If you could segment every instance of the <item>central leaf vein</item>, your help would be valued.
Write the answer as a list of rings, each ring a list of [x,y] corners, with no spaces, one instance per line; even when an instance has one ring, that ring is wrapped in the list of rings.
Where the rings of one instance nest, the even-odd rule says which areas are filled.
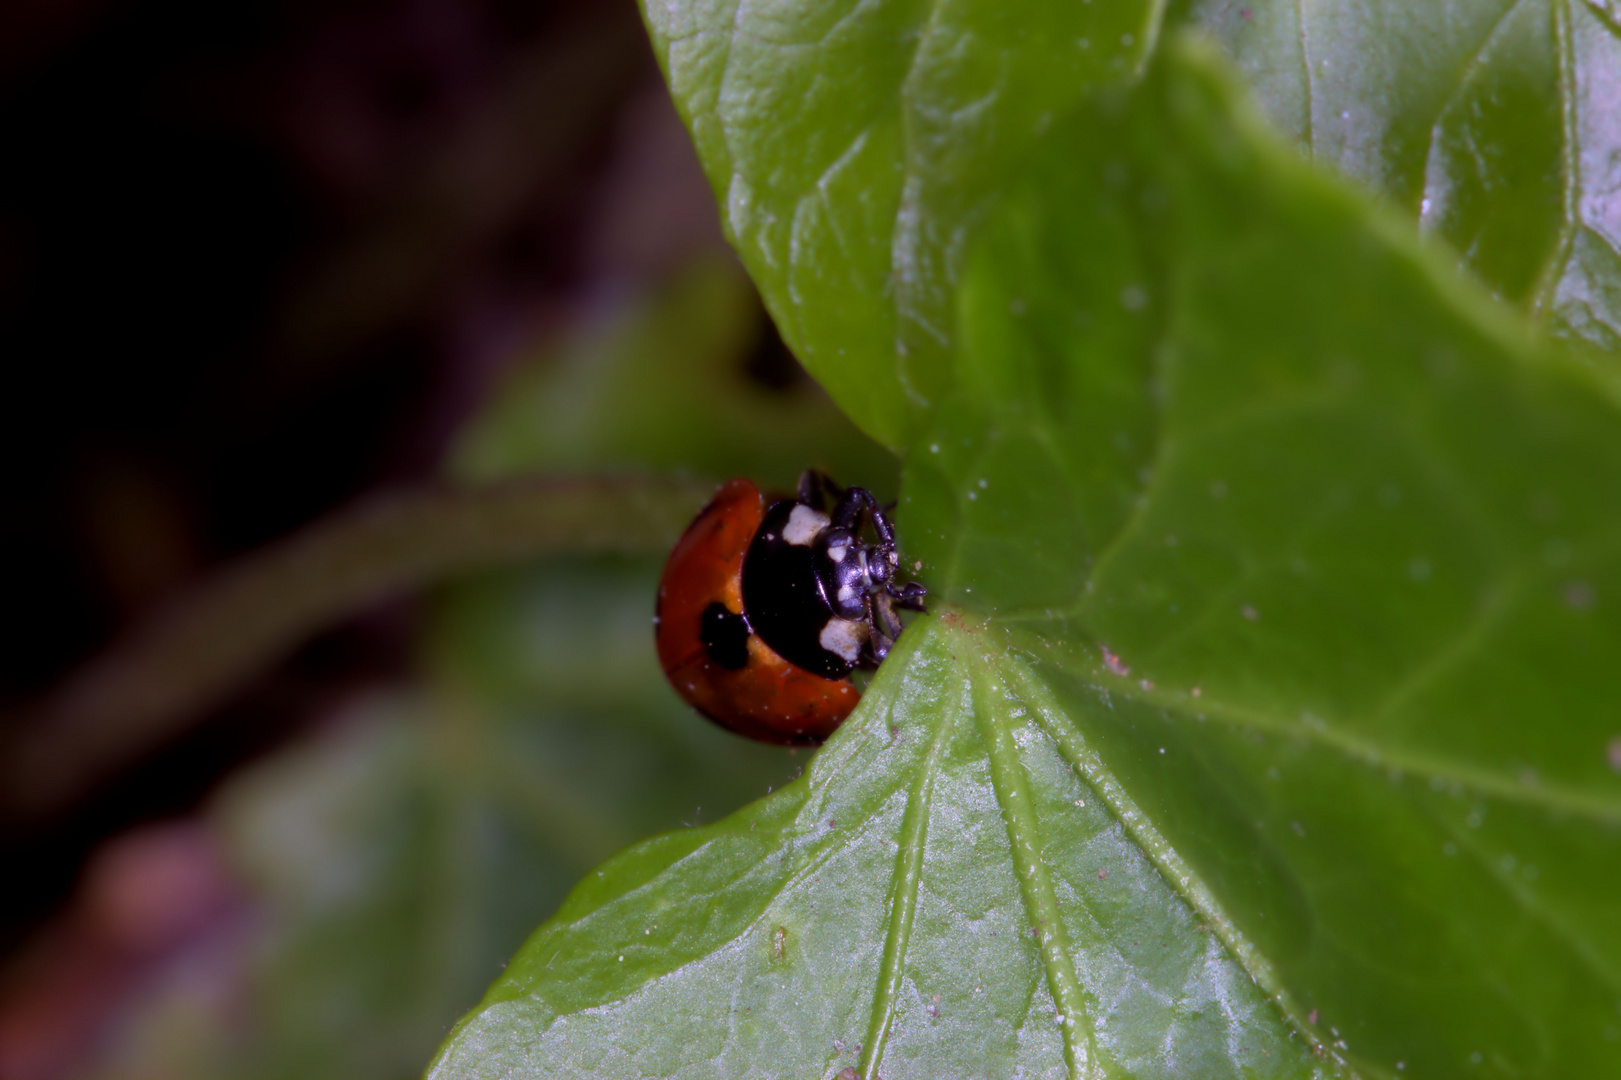
[[[1046,859],[1044,838],[1032,803],[1027,776],[1011,731],[1023,710],[1009,700],[1010,689],[976,656],[973,670],[974,710],[986,747],[995,792],[1006,825],[1016,873],[1038,950],[1058,1013],[1056,1019],[1062,1033],[1068,1074],[1074,1080],[1105,1077],[1109,1075],[1098,1053],[1095,1026],[1098,1010],[1095,996],[1082,987],[1075,972],[1071,950]]]

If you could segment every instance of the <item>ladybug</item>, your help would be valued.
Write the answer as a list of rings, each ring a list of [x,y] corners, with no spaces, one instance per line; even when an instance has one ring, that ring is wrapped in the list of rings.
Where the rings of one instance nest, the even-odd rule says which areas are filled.
[[[849,677],[853,668],[874,669],[884,659],[902,629],[895,609],[924,610],[925,587],[896,581],[898,562],[893,524],[871,493],[859,487],[842,488],[816,469],[802,475],[797,497],[768,499],[751,481],[736,478],[723,485],[678,541],[662,573],[654,618],[657,652],[671,685],[693,707],[723,727],[759,741],[784,745],[817,745],[826,739],[854,709],[861,696]],[[866,542],[861,534],[869,523],[877,542]]]

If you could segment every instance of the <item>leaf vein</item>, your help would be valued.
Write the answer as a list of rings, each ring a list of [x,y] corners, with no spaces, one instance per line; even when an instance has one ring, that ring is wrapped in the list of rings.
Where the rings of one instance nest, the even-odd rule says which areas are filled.
[[[1573,955],[1614,990],[1621,989],[1621,972],[1603,959],[1591,942],[1545,905],[1521,882],[1512,877],[1467,834],[1421,805],[1420,812],[1457,843],[1458,847],[1476,861],[1523,910],[1569,947]]]
[[[1289,993],[1279,973],[1258,947],[1248,940],[1205,883],[1162,834],[1080,734],[1050,690],[1028,665],[1009,654],[1001,653],[995,657],[1000,674],[1020,700],[1028,706],[1036,722],[1081,781],[1101,800],[1132,840],[1176,892],[1198,913],[1237,962],[1283,1013],[1303,1041],[1340,1067],[1344,1063],[1320,1041],[1306,1021],[1304,1012]]]
[[[1458,763],[1415,754],[1394,753],[1366,739],[1327,722],[1292,722],[1276,720],[1259,712],[1218,702],[1207,691],[1198,700],[1160,691],[1140,691],[1136,684],[1127,683],[1121,696],[1188,717],[1211,720],[1281,738],[1294,738],[1335,752],[1349,761],[1371,767],[1393,768],[1509,802],[1612,824],[1621,824],[1621,805],[1598,796],[1541,781],[1532,786]]]
[[[1542,318],[1548,315],[1570,257],[1578,227],[1580,191],[1580,166],[1578,162],[1576,100],[1571,18],[1567,2],[1554,2],[1553,11],[1562,132],[1560,154],[1562,205],[1562,220],[1540,284],[1529,307],[1532,313]]]
[[[858,1073],[868,1080],[875,1080],[892,1024],[904,971],[906,950],[913,925],[935,780],[938,774],[943,749],[960,716],[963,702],[959,693],[938,726],[926,758],[913,779],[903,820],[889,903],[888,929],[870,1025],[863,1046]]]

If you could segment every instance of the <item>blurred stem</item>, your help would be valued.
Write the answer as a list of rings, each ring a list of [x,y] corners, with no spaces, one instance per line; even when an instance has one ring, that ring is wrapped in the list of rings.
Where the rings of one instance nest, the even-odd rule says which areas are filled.
[[[645,554],[665,550],[714,487],[692,479],[626,477],[618,478],[551,478],[462,490],[421,490],[386,494],[348,508],[245,557],[204,581],[90,661],[39,702],[6,719],[6,746],[0,756],[0,813],[9,818],[33,817],[59,810],[104,779],[177,735],[249,678],[275,663],[318,629],[379,600],[467,572],[547,555],[612,553]]]

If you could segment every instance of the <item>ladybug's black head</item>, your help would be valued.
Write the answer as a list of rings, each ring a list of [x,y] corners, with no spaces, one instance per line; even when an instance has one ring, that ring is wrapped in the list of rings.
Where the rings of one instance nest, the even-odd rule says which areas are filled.
[[[899,557],[894,527],[886,511],[867,490],[854,487],[842,490],[823,474],[811,470],[801,481],[800,503],[818,511],[830,493],[834,502],[829,524],[813,544],[818,582],[833,617],[862,624],[868,644],[863,651],[864,666],[874,666],[883,659],[901,628],[894,609],[923,610],[926,590],[918,583],[898,584]],[[874,541],[863,540],[863,531],[870,526]]]
[[[866,544],[850,529],[834,525],[824,530],[813,546],[817,576],[831,611],[842,618],[861,620],[867,618],[869,597],[882,589],[893,577],[897,558],[892,544]]]

